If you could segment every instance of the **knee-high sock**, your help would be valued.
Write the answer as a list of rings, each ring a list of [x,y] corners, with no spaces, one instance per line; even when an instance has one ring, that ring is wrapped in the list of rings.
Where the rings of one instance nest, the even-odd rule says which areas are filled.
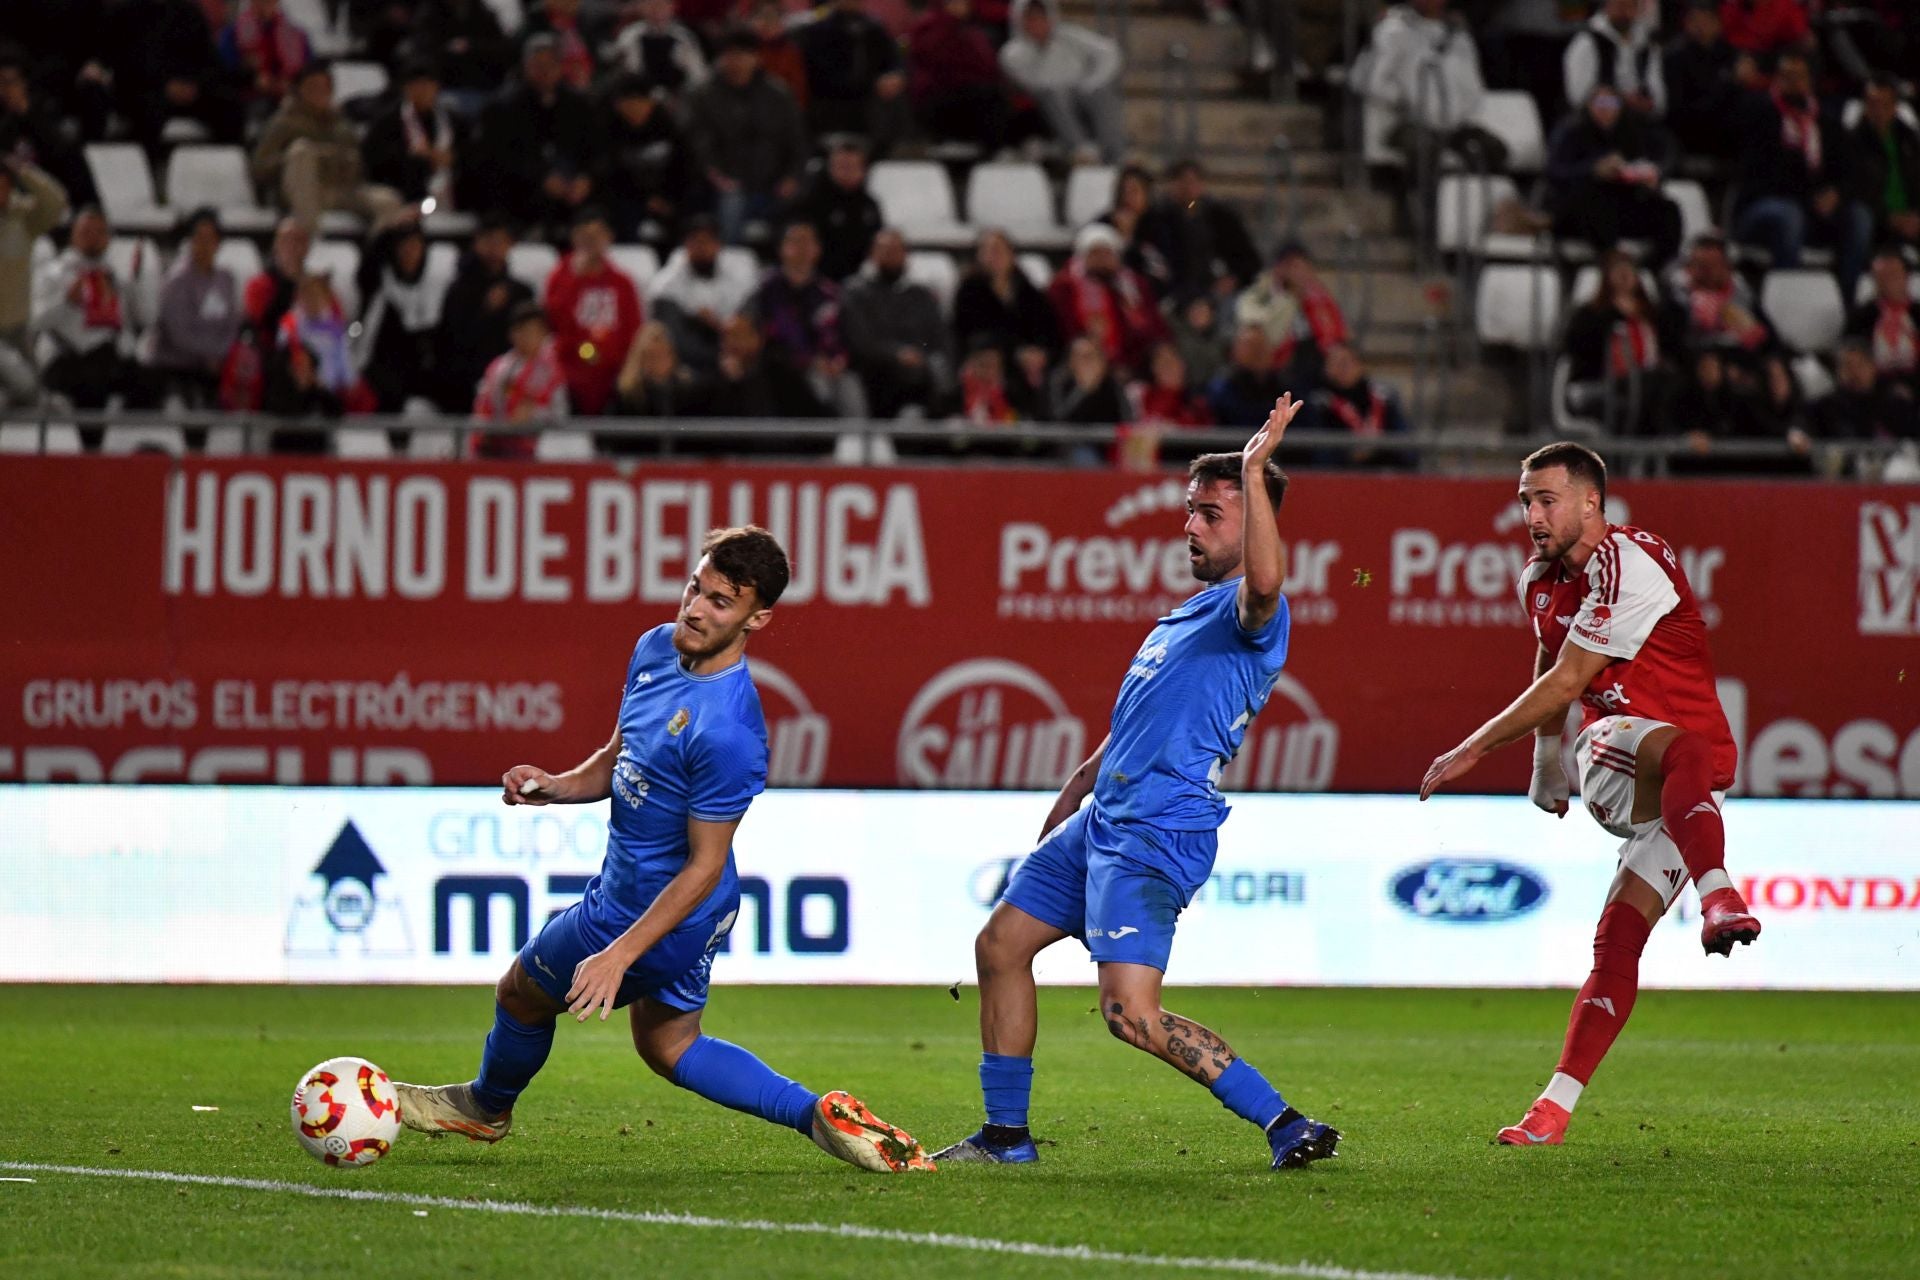
[[[1712,795],[1713,765],[1711,745],[1704,736],[1687,730],[1667,745],[1662,764],[1661,816],[1665,830],[1676,845],[1701,897],[1732,886],[1724,870],[1725,832],[1720,810]]]
[[[983,1052],[979,1073],[987,1121],[991,1125],[1017,1129],[1027,1127],[1033,1069],[1032,1058]]]
[[[1565,1076],[1584,1088],[1629,1017],[1637,997],[1638,965],[1652,926],[1639,911],[1626,903],[1616,902],[1605,907],[1594,942],[1594,966],[1576,999],[1556,1076]],[[1571,1110],[1572,1102],[1561,1102]]]
[[[818,1096],[794,1081],[778,1074],[746,1049],[704,1034],[683,1052],[671,1077],[676,1085],[726,1107],[790,1127],[805,1135],[810,1134]]]
[[[495,1025],[487,1037],[479,1074],[471,1086],[475,1099],[495,1113],[511,1109],[520,1094],[547,1060],[555,1034],[555,1022],[550,1019],[543,1025],[521,1023],[496,1003]]]
[[[1211,1084],[1210,1091],[1224,1106],[1238,1116],[1263,1129],[1269,1128],[1287,1109],[1287,1104],[1279,1093],[1262,1074],[1244,1059],[1236,1058]]]

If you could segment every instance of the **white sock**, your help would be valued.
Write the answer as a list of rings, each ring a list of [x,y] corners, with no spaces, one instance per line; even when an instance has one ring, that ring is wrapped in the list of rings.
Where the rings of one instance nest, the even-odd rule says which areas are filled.
[[[1696,881],[1696,888],[1699,895],[1703,900],[1712,893],[1733,887],[1730,878],[1723,869],[1714,869],[1706,873]]]
[[[1567,1074],[1555,1071],[1547,1087],[1540,1096],[1542,1100],[1553,1102],[1570,1113],[1573,1111],[1584,1088],[1582,1084]]]

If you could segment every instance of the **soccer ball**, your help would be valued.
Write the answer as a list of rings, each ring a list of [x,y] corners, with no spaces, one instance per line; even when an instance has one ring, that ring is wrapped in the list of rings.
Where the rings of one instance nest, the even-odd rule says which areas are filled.
[[[370,1165],[388,1153],[400,1129],[398,1094],[384,1070],[359,1057],[343,1056],[324,1061],[304,1073],[292,1094],[291,1115],[294,1134],[307,1152],[331,1167],[360,1167]]]

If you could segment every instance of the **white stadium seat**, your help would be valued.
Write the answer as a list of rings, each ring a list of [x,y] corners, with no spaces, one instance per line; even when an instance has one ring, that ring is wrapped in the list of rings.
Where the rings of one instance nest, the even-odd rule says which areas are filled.
[[[332,67],[336,103],[344,103],[359,98],[377,97],[386,91],[389,79],[386,67],[377,62],[359,61],[338,61]]]
[[[943,315],[950,315],[954,295],[959,283],[959,271],[952,256],[947,252],[936,250],[916,250],[909,253],[906,268],[907,279],[925,286],[933,293],[940,306]]]
[[[350,240],[320,240],[313,243],[305,264],[307,271],[328,274],[348,320],[358,319],[360,300],[356,276],[360,261],[359,246]]]
[[[0,454],[35,454],[43,452],[50,454],[79,454],[82,450],[82,442],[77,428],[71,424],[59,423],[47,424],[44,429],[38,424],[13,423],[0,425]]]
[[[535,458],[542,461],[565,461],[569,462],[592,461],[595,456],[593,437],[586,431],[562,428],[548,428],[538,432],[535,438]]]
[[[223,267],[232,274],[243,292],[249,280],[264,271],[264,261],[259,250],[251,240],[236,236],[229,236],[222,240],[215,257],[216,266]]]
[[[1763,284],[1759,301],[1762,309],[1773,323],[1783,341],[1798,352],[1825,352],[1837,343],[1845,327],[1846,309],[1836,281],[1830,272],[1804,269],[1790,270],[1769,271]]]
[[[1069,229],[1075,230],[1094,220],[1111,207],[1118,167],[1109,165],[1086,165],[1071,169],[1066,185],[1064,222]]]
[[[902,231],[909,243],[927,247],[955,248],[965,246],[972,240],[972,229],[959,220],[953,188],[945,167],[930,161],[888,161],[875,162],[869,173],[868,190],[880,206],[885,223]]]
[[[1484,177],[1460,174],[1447,174],[1440,177],[1436,200],[1436,244],[1441,251],[1451,253],[1478,249],[1483,243],[1494,210],[1505,200],[1518,200],[1518,190],[1511,179],[1496,175]]]
[[[424,428],[413,430],[408,438],[406,454],[410,460],[448,460],[457,457],[456,433],[452,430]]]
[[[181,211],[208,205],[218,209],[223,230],[246,234],[269,231],[279,215],[258,205],[245,151],[238,146],[190,145],[177,147],[169,155],[165,171],[165,185],[171,207]]]
[[[1052,265],[1048,259],[1042,255],[1033,253],[1019,254],[1016,260],[1019,267],[1037,289],[1045,291],[1051,283],[1054,273]]]
[[[213,426],[208,428],[202,452],[207,456],[242,456],[246,451],[246,433],[244,428],[237,426]]]
[[[660,267],[660,262],[657,252],[650,246],[643,244],[617,244],[609,252],[609,258],[632,278],[639,291],[644,294],[647,286]]]
[[[152,239],[142,236],[116,235],[110,240],[106,256],[110,268],[121,285],[129,309],[124,321],[129,329],[137,333],[151,325],[157,318],[160,292],[165,273],[163,259],[158,246]]]
[[[1699,182],[1685,179],[1673,179],[1662,183],[1662,193],[1674,201],[1680,214],[1683,245],[1691,242],[1695,237],[1712,229],[1714,222],[1710,206],[1704,189]]]
[[[175,213],[158,201],[153,178],[144,150],[136,144],[89,144],[85,149],[85,157],[103,209],[114,229],[130,233],[167,231],[173,226]]]
[[[1600,268],[1592,263],[1581,267],[1576,273],[1567,298],[1569,307],[1579,307],[1589,301],[1598,293],[1600,284]],[[1652,272],[1642,268],[1638,273],[1642,285],[1650,298],[1657,300],[1660,296],[1657,283]]]
[[[1070,234],[1060,224],[1054,213],[1052,188],[1042,167],[1031,163],[982,163],[972,168],[967,185],[967,212],[969,222],[976,227],[999,227],[1009,234],[1017,246],[1044,249],[1066,247]]]
[[[1561,302],[1560,276],[1550,267],[1497,264],[1481,269],[1476,296],[1476,322],[1479,339],[1487,345],[1542,349],[1555,342]]]
[[[1545,165],[1546,141],[1538,108],[1531,94],[1523,91],[1490,91],[1485,94],[1474,121],[1502,140],[1509,150],[1508,167],[1511,171],[1530,174],[1540,172]]]
[[[434,242],[428,247],[423,275],[423,283],[433,301],[433,312],[439,314],[447,292],[458,272],[460,252],[454,245],[442,242]]]
[[[508,273],[531,288],[537,299],[543,297],[547,280],[559,263],[559,253],[552,246],[538,242],[521,242],[514,245],[509,251],[507,267]]]
[[[105,430],[101,446],[101,453],[112,455],[156,450],[177,456],[186,453],[184,432],[179,427],[157,426],[110,425]]]
[[[393,452],[387,432],[383,429],[360,427],[339,427],[333,433],[333,451],[336,458],[358,460],[386,460],[393,458]]]

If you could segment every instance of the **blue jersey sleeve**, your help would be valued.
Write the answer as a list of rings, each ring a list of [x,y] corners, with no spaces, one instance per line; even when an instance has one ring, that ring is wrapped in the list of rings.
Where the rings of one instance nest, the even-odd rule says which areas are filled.
[[[753,799],[766,788],[768,755],[765,739],[744,725],[735,723],[710,728],[696,735],[687,752],[690,772],[689,817],[704,821],[731,821],[744,815]]]
[[[1238,590],[1227,594],[1226,614],[1228,623],[1242,644],[1259,653],[1277,653],[1283,660],[1287,649],[1290,626],[1289,603],[1284,595],[1279,596],[1273,616],[1258,631],[1248,631],[1240,625],[1238,614]]]

